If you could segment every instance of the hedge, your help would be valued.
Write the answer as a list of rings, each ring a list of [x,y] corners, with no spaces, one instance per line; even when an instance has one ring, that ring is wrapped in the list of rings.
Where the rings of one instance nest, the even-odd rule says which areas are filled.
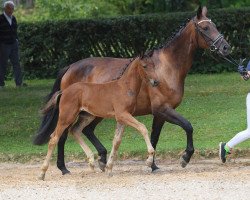
[[[188,12],[184,13],[180,13],[131,16],[93,20],[91,19],[66,20],[62,21],[52,21],[28,23],[23,23],[19,24],[19,34],[21,63],[25,72],[26,78],[54,78],[59,69],[84,58],[92,56],[129,57],[135,56],[138,52],[151,49],[165,42],[175,29],[179,30],[179,26],[189,18],[193,17],[195,13]],[[239,9],[227,9],[213,10],[209,11],[208,15],[217,26],[218,30],[223,34],[232,47],[232,56],[236,59],[243,57],[250,58],[250,7]],[[200,50],[196,53],[195,61],[191,69],[190,73],[217,73],[227,71],[237,71],[236,67],[219,59],[217,55],[212,55],[206,51],[204,52]]]

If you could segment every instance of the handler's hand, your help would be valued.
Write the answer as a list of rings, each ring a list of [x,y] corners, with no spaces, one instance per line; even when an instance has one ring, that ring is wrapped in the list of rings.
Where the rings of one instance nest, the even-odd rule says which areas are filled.
[[[246,71],[248,72],[243,75],[240,76],[246,81],[250,78],[250,71]]]

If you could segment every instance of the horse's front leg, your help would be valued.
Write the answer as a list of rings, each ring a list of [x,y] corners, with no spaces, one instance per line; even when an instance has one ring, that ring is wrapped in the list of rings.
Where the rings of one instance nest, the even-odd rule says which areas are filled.
[[[160,117],[154,116],[153,120],[151,136],[151,143],[154,149],[156,150],[156,148],[159,138],[162,128],[165,122],[165,120]],[[158,169],[159,169],[157,165],[155,163],[155,154],[154,157],[153,162],[151,166],[152,172],[153,172]]]
[[[183,117],[173,109],[169,107],[165,107],[165,108],[158,109],[153,111],[154,116],[160,117],[161,118],[170,123],[175,124],[181,127],[185,130],[187,137],[187,144],[185,152],[181,158],[181,166],[184,167],[188,164],[194,152],[193,139],[193,128],[190,122]]]

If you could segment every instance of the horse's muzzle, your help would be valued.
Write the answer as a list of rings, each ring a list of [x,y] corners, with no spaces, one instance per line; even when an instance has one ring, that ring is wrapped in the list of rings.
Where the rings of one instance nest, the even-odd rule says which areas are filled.
[[[226,56],[230,54],[231,50],[231,47],[228,45],[224,45],[222,48],[222,50],[220,50],[222,55]]]
[[[219,47],[219,51],[218,51],[221,55],[226,56],[230,54],[231,52],[231,47],[230,46],[225,39],[223,39]]]

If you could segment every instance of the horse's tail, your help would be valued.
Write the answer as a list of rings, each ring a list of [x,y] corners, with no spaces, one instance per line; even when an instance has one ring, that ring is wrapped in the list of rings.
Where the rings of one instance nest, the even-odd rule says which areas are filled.
[[[33,144],[37,145],[41,145],[47,143],[57,124],[59,114],[59,110],[57,104],[59,99],[60,93],[60,86],[62,78],[69,68],[70,67],[66,67],[61,70],[60,70],[56,80],[50,93],[46,98],[45,101],[46,104],[42,111],[42,121],[40,126],[33,140]]]

